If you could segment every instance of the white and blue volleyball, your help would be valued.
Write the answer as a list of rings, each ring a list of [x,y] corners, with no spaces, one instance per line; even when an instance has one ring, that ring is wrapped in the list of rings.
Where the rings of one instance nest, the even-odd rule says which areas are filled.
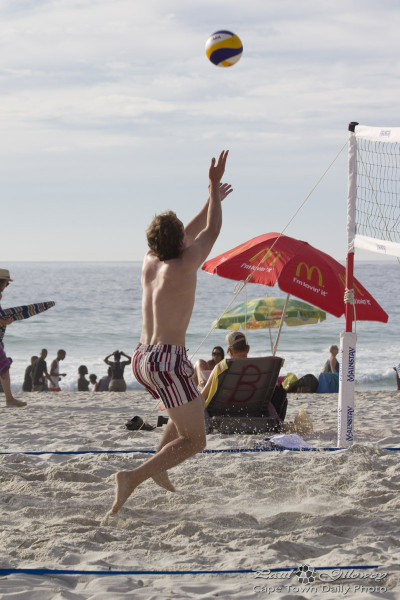
[[[222,30],[214,33],[207,40],[205,47],[206,54],[209,60],[215,65],[221,67],[230,67],[240,60],[243,50],[242,42],[236,34],[226,30]]]

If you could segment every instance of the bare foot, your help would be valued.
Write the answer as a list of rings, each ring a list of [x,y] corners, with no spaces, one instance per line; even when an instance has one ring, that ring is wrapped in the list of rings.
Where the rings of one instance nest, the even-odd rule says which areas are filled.
[[[167,491],[174,492],[176,491],[174,486],[170,480],[167,471],[166,471],[154,476],[153,477],[154,482],[161,487],[167,490]]]
[[[120,509],[132,493],[139,483],[134,475],[132,471],[121,471],[116,474],[115,478],[116,482],[116,489],[115,500],[111,509],[108,514],[112,516],[116,514]]]
[[[6,404],[7,407],[14,407],[12,406],[20,407],[27,406],[27,403],[19,400],[17,400],[14,398],[13,397],[11,401],[7,401]]]

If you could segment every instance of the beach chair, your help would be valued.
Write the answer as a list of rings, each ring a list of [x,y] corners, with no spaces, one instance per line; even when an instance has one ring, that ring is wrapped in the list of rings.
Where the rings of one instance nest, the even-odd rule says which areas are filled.
[[[263,358],[227,359],[228,368],[219,375],[217,389],[206,410],[206,428],[208,432],[215,431],[222,433],[262,433],[276,430],[281,422],[271,402],[275,391],[280,370],[285,360],[278,357],[261,357]]]

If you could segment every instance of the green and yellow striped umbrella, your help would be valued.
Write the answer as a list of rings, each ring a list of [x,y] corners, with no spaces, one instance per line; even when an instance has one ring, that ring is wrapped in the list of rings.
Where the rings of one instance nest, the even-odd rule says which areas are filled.
[[[250,300],[242,303],[229,310],[213,323],[213,328],[226,329],[254,329],[277,328],[280,326],[282,317],[285,324],[289,326],[297,326],[309,324],[314,324],[326,320],[326,312],[316,308],[309,304],[293,298],[288,301],[285,315],[285,305],[288,298],[270,297],[263,297]]]

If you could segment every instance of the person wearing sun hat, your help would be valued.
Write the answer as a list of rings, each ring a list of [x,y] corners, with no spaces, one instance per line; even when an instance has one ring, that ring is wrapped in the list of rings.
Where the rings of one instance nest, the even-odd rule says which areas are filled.
[[[9,370],[11,364],[10,359],[7,358],[2,341],[0,341],[0,378],[5,397],[7,407],[16,406],[20,407],[22,406],[26,406],[27,402],[20,401],[14,398],[11,391],[11,387]],[[0,268],[0,300],[2,297],[2,293],[12,280],[10,276],[10,272],[6,269]],[[12,318],[6,318],[4,319],[0,318],[0,323],[4,328],[12,322]]]

